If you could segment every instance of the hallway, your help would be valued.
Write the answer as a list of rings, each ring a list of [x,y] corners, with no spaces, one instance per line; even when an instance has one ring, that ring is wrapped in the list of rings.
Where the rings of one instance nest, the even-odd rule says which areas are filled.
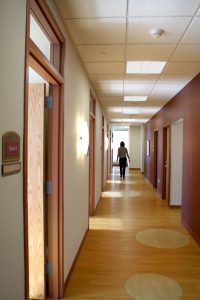
[[[161,200],[157,194],[145,180],[142,174],[138,171],[127,171],[126,180],[120,180],[118,167],[114,169],[107,182],[106,188],[103,193],[95,216],[90,219],[90,229],[87,236],[66,291],[64,299],[119,300],[126,300],[130,299],[143,300],[156,300],[160,299],[165,300],[200,300],[200,250],[198,246],[180,223],[180,209],[169,209],[166,202]],[[144,245],[136,239],[136,233],[138,239],[142,238],[142,234],[137,233],[148,229],[160,229],[169,231],[162,231],[162,236],[157,236],[149,239],[146,235],[144,240],[148,239],[149,243],[162,243],[155,247]],[[155,279],[152,279],[154,284],[150,284],[151,278],[144,279],[135,277],[140,283],[139,291],[135,285],[135,292],[133,289],[133,282],[130,278],[142,273],[152,273],[156,276],[156,280],[169,278],[167,282],[155,283]],[[143,290],[142,283],[146,284]],[[174,234],[178,234],[177,238]]]

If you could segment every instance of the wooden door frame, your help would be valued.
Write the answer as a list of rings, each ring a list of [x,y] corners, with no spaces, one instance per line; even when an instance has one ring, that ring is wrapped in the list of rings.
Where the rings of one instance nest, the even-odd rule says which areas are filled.
[[[170,142],[171,141],[170,134],[171,136],[170,124],[168,124],[163,127],[163,173],[162,192],[162,198],[167,200],[169,206],[170,200],[170,159],[171,161],[170,156],[171,156],[170,151],[171,147]],[[167,162],[168,166],[167,168],[167,172],[166,173],[165,162],[165,157],[167,158]],[[166,187],[166,183],[167,181],[167,185]]]
[[[154,167],[153,171],[154,169],[153,174],[154,174],[153,185],[154,188],[157,188],[157,175],[158,159],[158,129],[155,129],[154,132]]]
[[[92,128],[93,126],[92,132],[89,133],[90,138],[92,133],[93,136],[92,137],[92,142],[90,139],[89,150],[89,216],[93,216],[95,211],[95,200],[94,196],[95,192],[95,118],[91,113],[90,116],[90,122],[92,122]],[[91,152],[91,146],[93,154],[92,157],[90,156]],[[91,177],[91,171],[93,175],[92,179]]]
[[[63,78],[65,40],[52,14],[45,1],[39,0],[27,0],[27,13],[26,36],[25,80],[24,115],[24,225],[25,255],[25,292],[27,300],[29,293],[29,280],[28,276],[29,272],[28,259],[28,225],[27,203],[28,195],[27,184],[28,176],[27,172],[28,160],[27,146],[28,128],[28,101],[29,67],[31,67],[46,80],[52,84],[52,94],[55,100],[53,108],[49,114],[49,124],[51,131],[49,149],[50,153],[49,158],[50,177],[49,180],[52,180],[53,190],[52,194],[49,198],[49,224],[51,233],[50,238],[52,242],[48,252],[52,260],[53,271],[49,278],[50,282],[49,296],[53,298],[63,298],[64,290],[64,253],[63,230],[63,162],[64,153],[63,149],[64,141],[64,76]],[[37,16],[41,25],[47,32],[49,36],[52,34],[52,38],[59,42],[59,52],[57,45],[52,47],[51,58],[49,62],[30,38],[30,15],[32,12]]]

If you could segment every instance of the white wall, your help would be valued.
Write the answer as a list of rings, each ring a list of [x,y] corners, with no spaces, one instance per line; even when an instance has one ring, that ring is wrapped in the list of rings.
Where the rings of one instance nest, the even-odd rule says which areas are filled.
[[[132,168],[137,168],[141,169],[141,147],[142,143],[141,134],[141,126],[130,126],[129,131],[129,154],[131,162],[130,163],[129,167]]]
[[[26,0],[19,0],[17,1],[0,1],[0,67],[0,136],[8,131],[15,131],[21,136],[21,163],[23,160],[22,152],[23,144],[23,123],[24,91],[24,73],[25,51]],[[0,298],[4,300],[23,300],[25,291],[24,268],[24,251],[23,208],[23,176],[22,171],[20,173],[6,177],[0,176]],[[2,140],[0,137],[0,149],[2,149]],[[2,161],[2,151],[0,151],[1,163]]]
[[[170,186],[170,205],[181,205],[182,201],[182,178],[183,156],[183,119],[178,121],[171,124],[171,159]]]
[[[80,141],[80,135],[79,131],[82,120],[87,122],[89,128],[89,111],[90,89],[90,83],[78,56],[62,22],[53,0],[47,1],[66,39],[65,62],[65,85],[64,96],[65,102],[64,141],[64,256],[64,277],[66,278],[73,262],[88,226],[89,188],[89,158],[80,154],[77,148]],[[95,205],[101,196],[101,132],[102,112],[100,106],[97,101],[96,108],[96,120],[95,163]]]

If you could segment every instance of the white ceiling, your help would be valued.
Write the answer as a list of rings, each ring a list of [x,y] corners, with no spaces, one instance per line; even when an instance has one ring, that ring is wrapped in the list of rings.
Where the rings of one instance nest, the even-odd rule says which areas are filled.
[[[200,0],[55,0],[65,24],[89,75],[95,91],[110,122],[133,124],[144,123],[158,111],[200,72]],[[145,60],[166,61],[167,63],[161,74],[126,74],[126,60]],[[145,102],[126,102],[122,99],[124,95],[149,96]],[[152,38],[150,31],[158,27],[164,31],[160,38]]]

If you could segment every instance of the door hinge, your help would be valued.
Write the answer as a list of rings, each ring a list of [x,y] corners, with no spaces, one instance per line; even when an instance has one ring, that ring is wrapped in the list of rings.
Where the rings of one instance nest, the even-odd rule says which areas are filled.
[[[52,273],[52,263],[48,262],[46,263],[45,264],[45,275],[48,275]]]
[[[45,181],[44,184],[44,193],[49,194],[53,193],[52,192],[52,182],[50,181]]]
[[[44,107],[47,109],[52,109],[53,107],[53,98],[48,96],[45,96],[44,101]]]

